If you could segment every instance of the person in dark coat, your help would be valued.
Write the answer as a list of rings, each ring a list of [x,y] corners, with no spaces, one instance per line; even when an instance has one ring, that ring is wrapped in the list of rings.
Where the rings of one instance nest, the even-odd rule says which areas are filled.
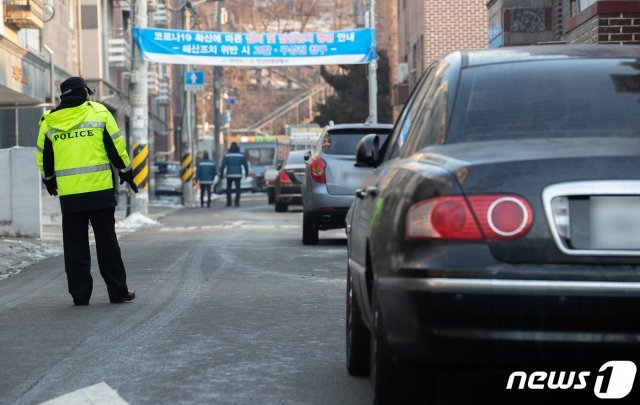
[[[215,163],[210,159],[207,151],[204,151],[202,158],[197,165],[196,174],[196,178],[200,184],[200,193],[201,207],[204,207],[204,196],[207,195],[207,207],[211,207],[211,189],[216,173]]]
[[[244,176],[247,177],[249,172],[247,160],[244,154],[240,150],[239,146],[234,141],[231,145],[227,153],[225,155],[220,170],[221,175],[224,175],[226,170],[227,186],[226,190],[227,198],[227,206],[231,206],[231,189],[233,184],[235,184],[236,191],[235,200],[235,206],[239,206],[241,190],[241,180],[243,176],[243,167],[244,169]]]

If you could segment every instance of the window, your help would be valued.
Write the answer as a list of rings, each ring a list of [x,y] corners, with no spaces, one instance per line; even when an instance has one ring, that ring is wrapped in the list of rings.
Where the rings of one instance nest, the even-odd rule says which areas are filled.
[[[258,166],[273,165],[275,161],[275,148],[245,148],[245,154],[248,160],[252,166]]]
[[[419,103],[415,100],[421,100],[425,92],[428,88],[433,79],[433,68],[430,68],[422,77],[410,96],[398,120],[390,141],[383,151],[385,160],[395,159],[399,154],[403,147],[414,122],[413,119],[417,113]]]
[[[446,143],[525,139],[587,137],[640,137],[640,69],[637,60],[613,60],[609,59],[571,60],[555,60],[498,64],[465,69],[462,73],[457,98]]]
[[[366,135],[374,133],[384,135],[380,140],[384,142],[391,129],[378,128],[372,127],[374,128],[350,129],[338,129],[327,131],[322,140],[322,151],[324,154],[335,155],[354,156],[356,152],[356,148],[359,141]]]

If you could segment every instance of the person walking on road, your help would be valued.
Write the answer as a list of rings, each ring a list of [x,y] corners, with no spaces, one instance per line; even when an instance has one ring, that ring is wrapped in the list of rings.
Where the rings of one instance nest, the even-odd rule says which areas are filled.
[[[128,289],[126,281],[126,273],[115,231],[116,188],[112,165],[117,168],[121,185],[126,181],[134,192],[138,192],[123,135],[114,118],[104,105],[88,100],[93,93],[81,77],[72,77],[61,83],[60,104],[52,110],[45,112],[40,120],[36,151],[36,159],[43,181],[50,195],[59,195],[62,214],[62,222],[64,257],[69,292],[75,305],[89,305],[94,283],[90,272],[91,260],[89,246],[88,227],[90,223],[95,236],[97,256],[100,273],[106,284],[110,303],[121,303],[135,299],[135,292]]]
[[[204,200],[205,192],[207,195],[207,207],[211,207],[211,189],[214,179],[216,175],[216,170],[215,163],[209,159],[209,155],[207,151],[204,151],[202,158],[199,162],[197,166],[196,173],[196,178],[200,184],[200,193],[201,207],[205,206],[204,205]]]
[[[235,206],[239,206],[241,190],[241,180],[243,176],[242,170],[244,167],[244,176],[247,177],[249,172],[247,160],[243,153],[241,153],[239,146],[234,141],[231,145],[227,153],[225,155],[220,170],[221,175],[225,174],[225,168],[226,170],[227,186],[226,190],[227,200],[226,206],[231,206],[231,188],[232,184],[235,184]]]

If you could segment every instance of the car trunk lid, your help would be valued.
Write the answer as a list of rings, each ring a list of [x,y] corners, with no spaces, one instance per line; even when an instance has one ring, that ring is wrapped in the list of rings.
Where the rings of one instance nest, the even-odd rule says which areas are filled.
[[[531,205],[534,217],[533,226],[528,234],[520,239],[488,242],[492,253],[498,260],[517,263],[635,263],[640,252],[640,246],[636,249],[627,249],[626,254],[603,254],[598,244],[597,227],[590,221],[601,222],[616,217],[611,211],[622,205],[630,213],[629,205],[640,204],[640,199],[610,200],[613,196],[640,197],[640,185],[637,192],[628,190],[629,182],[640,178],[640,144],[636,138],[592,138],[551,139],[463,143],[430,147],[417,155],[417,159],[443,166],[455,175],[466,195],[497,194],[510,194],[524,197]],[[545,204],[543,197],[544,191],[553,188],[562,196],[567,196],[569,203],[568,228],[574,237],[567,240],[558,239],[558,223],[550,215],[551,206],[549,201]],[[595,182],[596,188],[578,195],[574,191],[558,192],[568,184],[577,182],[584,185],[588,182]],[[628,218],[636,223],[640,224],[640,218]]]

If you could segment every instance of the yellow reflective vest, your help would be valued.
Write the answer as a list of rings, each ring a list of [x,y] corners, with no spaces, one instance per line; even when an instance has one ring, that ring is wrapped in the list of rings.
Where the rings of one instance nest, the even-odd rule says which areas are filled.
[[[114,118],[104,105],[92,101],[88,101],[76,106],[46,112],[41,119],[36,149],[36,160],[43,178],[48,179],[55,175],[63,213],[105,208],[109,206],[115,206],[114,180],[110,162],[124,172],[130,169],[130,162],[124,138]]]

